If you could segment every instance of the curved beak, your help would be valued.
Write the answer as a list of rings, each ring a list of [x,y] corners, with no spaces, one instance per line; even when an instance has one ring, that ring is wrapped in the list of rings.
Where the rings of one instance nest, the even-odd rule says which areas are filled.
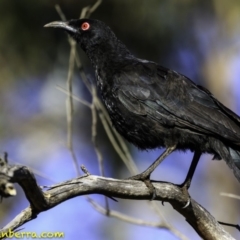
[[[69,22],[58,21],[54,21],[54,22],[49,23],[43,26],[46,27],[61,28],[67,31],[74,33],[78,32],[77,31],[75,28],[69,25]]]

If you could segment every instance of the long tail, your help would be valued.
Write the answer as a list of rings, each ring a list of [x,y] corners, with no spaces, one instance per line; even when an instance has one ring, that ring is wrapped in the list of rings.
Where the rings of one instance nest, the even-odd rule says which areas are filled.
[[[235,176],[238,180],[240,183],[240,146],[239,149],[234,149],[231,147],[226,146],[224,143],[220,142],[216,142],[215,147],[215,148],[219,154],[226,162],[228,166],[232,169]]]
[[[226,160],[227,163],[230,168],[232,168],[235,176],[238,180],[239,182],[240,180],[240,151],[235,150],[231,148],[229,148],[230,159],[229,157],[228,160]]]

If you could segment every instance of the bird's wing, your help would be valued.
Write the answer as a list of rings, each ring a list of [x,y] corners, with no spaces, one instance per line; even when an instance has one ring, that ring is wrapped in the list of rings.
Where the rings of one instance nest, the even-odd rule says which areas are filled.
[[[165,108],[172,114],[178,117],[178,121],[180,121],[183,125],[190,124],[190,128],[195,129],[200,127],[203,130],[207,130],[213,134],[240,144],[240,126],[239,117],[223,105],[212,96],[209,91],[205,91],[197,86],[190,80],[184,76],[170,71],[168,79],[170,82],[170,90],[167,95],[163,98],[156,100],[158,104]]]
[[[240,123],[240,117],[237,115],[235,113],[225,106],[220,102],[216,99],[210,91],[203,87],[198,85],[197,87],[201,90],[208,94],[218,107],[227,115],[232,119],[238,123]]]
[[[150,94],[150,90],[144,88],[140,88],[140,87],[135,88],[132,86],[125,85],[124,87],[118,89],[118,97],[122,104],[131,112],[138,115],[147,115],[147,112],[145,108],[144,104],[140,101],[148,98]],[[134,96],[137,95],[137,97]]]
[[[135,73],[126,72],[122,75],[125,79],[125,83],[118,87],[118,97],[122,104],[130,111],[135,113],[135,114],[146,115],[159,121],[163,124],[174,126],[196,132],[197,133],[201,132],[209,133],[216,136],[230,140],[236,143],[240,143],[240,120],[238,116],[219,102],[205,89],[199,87],[186,77],[173,71],[161,67],[153,63],[146,64],[139,64],[136,69],[130,69]]]
[[[138,115],[147,116],[157,121],[161,124],[165,126],[172,127],[175,125],[176,117],[170,114],[169,113],[166,109],[160,106],[156,101],[150,100],[149,99],[151,93],[150,90],[139,86],[123,85],[125,86],[120,87],[117,92],[118,98],[125,108],[127,108],[130,112]]]

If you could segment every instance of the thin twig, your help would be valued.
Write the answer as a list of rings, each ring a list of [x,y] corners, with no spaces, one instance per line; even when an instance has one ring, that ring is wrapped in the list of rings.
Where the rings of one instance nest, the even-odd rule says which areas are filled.
[[[189,239],[185,236],[183,234],[164,222],[151,222],[140,219],[134,218],[129,216],[113,210],[109,211],[109,210],[104,208],[97,203],[91,199],[89,199],[90,204],[91,203],[95,210],[96,210],[104,215],[111,217],[113,217],[119,220],[133,224],[138,225],[157,228],[166,229],[170,231],[177,237],[180,239],[184,240],[188,240]]]
[[[102,0],[97,0],[99,1],[96,1],[94,5],[85,7],[83,8],[81,14],[80,13],[80,18],[89,18],[92,13],[99,7],[102,2]]]
[[[78,65],[80,64],[80,60],[78,56],[76,54],[76,42],[74,41],[70,38],[68,38],[71,49],[69,64],[69,73],[67,82],[68,94],[67,110],[68,132],[68,147],[70,151],[79,175],[80,173],[77,163],[77,160],[73,149],[72,140],[73,118],[73,105],[72,82],[72,76],[74,68],[75,63],[75,59],[78,59]],[[103,159],[102,155],[98,148],[96,140],[97,131],[96,126],[97,128],[97,115],[95,105],[96,99],[97,93],[96,95],[96,91],[93,87],[91,93],[92,93],[93,101],[90,107],[92,114],[92,140],[99,164],[100,172],[101,175],[104,176]],[[97,8],[101,3],[103,1],[99,0],[92,6],[88,6],[82,9],[80,17],[81,18],[89,17]],[[56,8],[59,14],[64,21],[66,21],[65,15],[64,15],[59,6],[56,7]],[[105,197],[106,207],[106,209],[109,209],[109,205],[107,197]],[[87,106],[89,106],[89,104],[83,100],[79,101]]]
[[[97,155],[98,163],[101,176],[105,176],[104,172],[103,159],[102,155],[98,147],[96,136],[97,136],[97,118],[96,103],[95,104],[96,100],[97,94],[95,86],[92,85],[92,103],[91,107],[92,115],[92,143],[93,141],[95,151]],[[109,203],[107,197],[105,197],[105,203],[107,211],[108,212],[110,211],[109,207]]]
[[[67,90],[69,94],[67,97],[66,101],[67,129],[67,146],[69,150],[73,160],[77,175],[80,176],[80,170],[78,164],[77,158],[73,147],[73,118],[74,110],[72,92],[72,83],[74,68],[75,64],[76,46],[76,42],[68,36],[68,40],[71,48],[70,52],[69,61],[69,66],[67,80],[66,82]],[[66,22],[66,18],[59,5],[55,5],[56,10],[59,14],[62,20]]]
[[[92,141],[94,145],[94,149],[97,155],[97,157],[99,164],[99,168],[101,176],[104,176],[103,161],[102,155],[98,148],[97,141],[96,142],[97,132],[97,114],[95,106],[96,90],[94,86],[92,86],[92,102],[91,106],[92,116]]]
[[[157,222],[150,222],[140,219],[134,218],[116,211],[112,210],[111,211],[108,215],[108,216],[113,217],[120,220],[134,224],[138,225],[154,227],[165,228],[167,228],[167,226],[161,223]],[[91,200],[89,201],[96,210],[104,215],[107,215],[107,213],[106,209],[102,207],[102,206],[98,204],[94,201]]]
[[[97,157],[99,164],[99,168],[101,176],[104,176],[103,159],[102,155],[98,147],[97,140],[96,141],[97,133],[97,114],[95,106],[96,96],[97,95],[96,90],[94,86],[92,86],[92,103],[91,107],[92,113],[92,143],[93,141],[95,151],[97,155]]]
[[[68,36],[68,40],[71,48],[69,60],[69,67],[67,80],[67,84],[68,96],[66,104],[67,118],[67,130],[68,128],[67,135],[67,145],[72,157],[78,175],[80,175],[80,171],[78,165],[76,156],[73,147],[73,141],[72,143],[73,135],[72,137],[73,129],[73,118],[74,110],[73,106],[72,85],[72,79],[73,75],[76,56],[76,42],[69,37]],[[81,13],[80,18],[89,17],[98,7],[101,3],[103,1],[99,0],[92,6],[89,6],[82,9]],[[59,5],[55,5],[55,8],[58,13],[60,17],[63,21],[66,21],[66,18]]]
[[[126,166],[127,168],[131,173],[135,171],[134,170],[131,164],[126,157],[126,156],[120,147],[114,136],[112,132],[112,129],[107,122],[105,117],[103,113],[101,112],[99,112],[99,116],[103,125],[105,132],[106,132],[109,139],[112,145],[115,150]]]
[[[220,195],[223,196],[236,199],[240,200],[240,196],[238,195],[227,193],[221,192]]]
[[[56,86],[56,90],[57,89],[62,92],[69,96],[70,95],[71,95],[73,99],[79,102],[84,105],[90,109],[91,109],[91,104],[88,102],[80,98],[73,94],[71,94],[65,89],[59,86]]]
[[[236,228],[239,232],[240,230],[240,226],[237,224],[233,224],[220,221],[218,221],[219,224],[231,227]]]
[[[60,17],[63,21],[66,21],[66,19],[65,15],[62,11],[59,5],[57,4],[56,3],[55,8]]]
[[[75,62],[76,44],[74,41],[74,45],[72,42],[71,49],[69,60],[69,69],[68,73],[67,82],[66,82],[69,95],[66,101],[67,119],[67,130],[68,128],[67,135],[67,145],[69,150],[70,150],[72,158],[74,162],[76,171],[78,176],[80,175],[80,172],[77,160],[74,149],[73,148],[73,118],[74,110],[73,106],[72,87],[72,80]]]

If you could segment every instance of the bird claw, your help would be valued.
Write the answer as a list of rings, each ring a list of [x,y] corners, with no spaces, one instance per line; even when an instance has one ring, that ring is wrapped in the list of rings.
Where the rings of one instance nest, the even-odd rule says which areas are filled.
[[[184,197],[185,195],[187,199],[187,203],[181,208],[184,209],[186,208],[190,205],[191,201],[191,200],[188,190],[190,186],[191,181],[189,180],[185,181],[181,184],[179,185],[178,185],[182,190]]]
[[[191,201],[190,197],[188,197],[188,201],[187,202],[184,206],[184,207],[181,208],[184,209],[188,207],[190,205]]]
[[[143,181],[149,190],[151,198],[150,200],[153,201],[156,197],[156,190],[152,183],[150,179],[146,179]]]
[[[152,201],[153,200],[156,198],[156,190],[152,183],[150,179],[150,177],[147,173],[146,175],[143,171],[143,173],[133,176],[127,179],[130,180],[136,180],[144,182],[146,186],[149,190],[151,198],[150,200]]]

